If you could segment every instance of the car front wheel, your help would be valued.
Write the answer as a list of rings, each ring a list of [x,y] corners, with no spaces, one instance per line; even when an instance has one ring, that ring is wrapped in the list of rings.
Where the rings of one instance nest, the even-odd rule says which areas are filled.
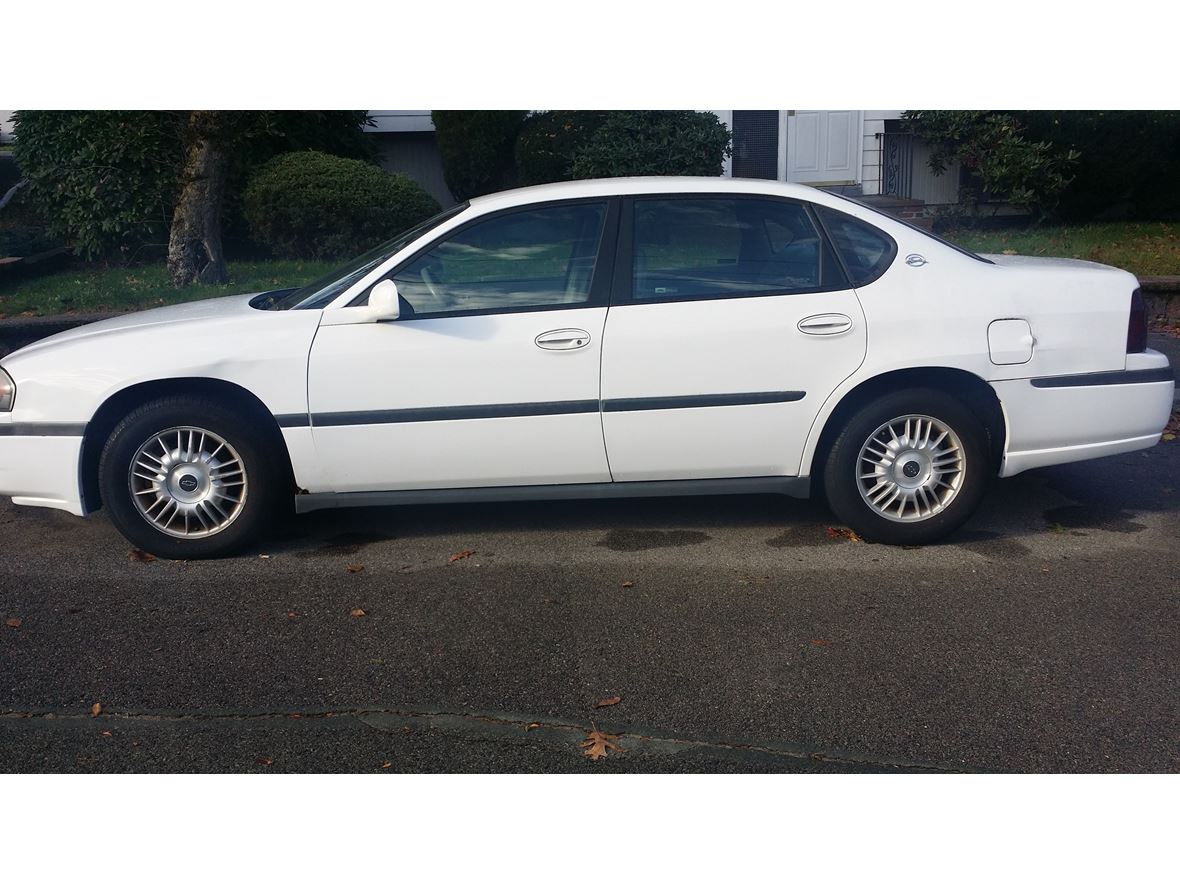
[[[848,420],[833,444],[824,470],[824,484],[829,504],[835,515],[865,539],[890,544],[924,544],[939,540],[959,528],[976,509],[986,489],[989,477],[986,430],[974,413],[954,397],[937,389],[910,389],[889,394],[866,405]]]
[[[168,558],[186,559],[222,556],[237,551],[257,538],[270,520],[281,484],[275,458],[265,456],[258,432],[252,432],[250,420],[214,400],[187,396],[163,398],[144,404],[127,415],[114,429],[101,456],[99,470],[101,493],[113,523],[130,542],[143,551]]]

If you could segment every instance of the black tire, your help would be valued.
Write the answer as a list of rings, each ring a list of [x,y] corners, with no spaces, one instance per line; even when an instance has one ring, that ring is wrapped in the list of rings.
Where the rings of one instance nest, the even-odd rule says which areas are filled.
[[[207,397],[191,395],[162,397],[140,405],[118,423],[105,444],[99,463],[99,481],[102,500],[114,525],[134,546],[155,556],[173,559],[193,559],[223,557],[239,551],[260,538],[278,512],[286,485],[282,459],[267,451],[270,436],[245,414]],[[197,537],[178,537],[158,528],[134,503],[130,475],[131,462],[141,447],[155,436],[176,427],[195,427],[212,432],[229,444],[241,460],[248,487],[239,508],[225,527]]]
[[[897,545],[920,545],[934,542],[946,537],[963,525],[977,508],[990,482],[991,468],[986,430],[974,413],[960,401],[944,391],[931,388],[911,388],[890,393],[866,404],[846,421],[830,448],[824,467],[823,481],[829,507],[837,518],[866,540]],[[943,509],[927,517],[910,521],[896,521],[880,514],[862,497],[859,478],[861,449],[878,428],[890,421],[908,415],[919,415],[933,418],[952,430],[960,439],[963,462],[963,475],[958,490]]]

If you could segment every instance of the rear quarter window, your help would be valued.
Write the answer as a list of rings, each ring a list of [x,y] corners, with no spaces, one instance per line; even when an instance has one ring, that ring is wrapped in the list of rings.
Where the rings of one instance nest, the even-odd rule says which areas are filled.
[[[842,212],[821,206],[815,206],[816,210],[828,233],[837,252],[846,268],[850,282],[855,287],[865,286],[880,277],[888,268],[896,256],[897,248],[892,238],[877,228]]]

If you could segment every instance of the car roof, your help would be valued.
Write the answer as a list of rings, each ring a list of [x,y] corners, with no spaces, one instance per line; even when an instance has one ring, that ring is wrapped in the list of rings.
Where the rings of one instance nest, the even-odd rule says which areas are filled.
[[[509,190],[475,198],[470,201],[471,206],[481,212],[540,202],[545,202],[588,197],[659,193],[767,194],[833,205],[838,200],[822,191],[805,185],[768,180],[719,177],[666,176],[593,179],[545,184]]]

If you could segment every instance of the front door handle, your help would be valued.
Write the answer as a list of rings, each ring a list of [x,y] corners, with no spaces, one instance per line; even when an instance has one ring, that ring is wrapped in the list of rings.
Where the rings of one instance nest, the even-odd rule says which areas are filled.
[[[559,329],[540,334],[535,339],[535,344],[542,349],[553,350],[570,350],[585,347],[591,340],[588,332],[578,329]]]
[[[851,318],[843,314],[830,313],[826,314],[815,315],[802,319],[798,324],[799,331],[811,335],[834,335],[850,330],[853,325]]]

